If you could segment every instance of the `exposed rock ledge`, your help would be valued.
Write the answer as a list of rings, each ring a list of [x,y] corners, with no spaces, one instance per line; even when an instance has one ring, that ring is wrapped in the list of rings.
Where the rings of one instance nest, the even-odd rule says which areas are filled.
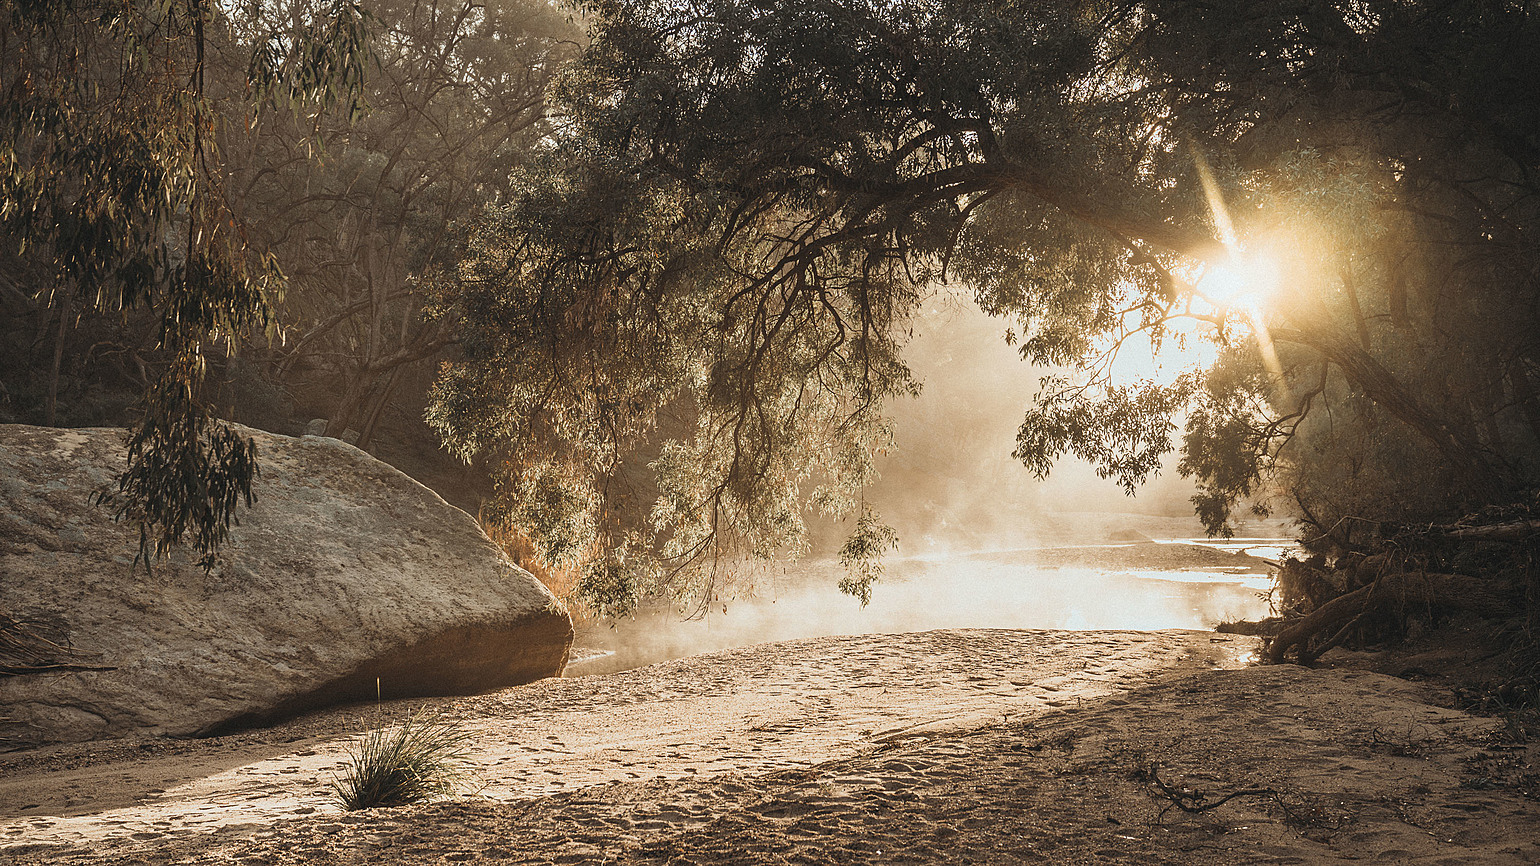
[[[183,550],[147,571],[133,566],[138,532],[87,501],[91,491],[109,486],[123,465],[124,432],[116,429],[56,429],[0,424],[0,612],[63,623],[75,649],[110,670],[0,678],[0,738],[35,743],[143,735],[189,735],[359,698],[398,697],[473,693],[560,674],[573,637],[570,618],[554,596],[489,542],[471,517],[397,470],[338,440],[318,437],[291,438],[254,430],[261,467],[256,506],[240,511],[240,523],[214,572],[206,575]]]

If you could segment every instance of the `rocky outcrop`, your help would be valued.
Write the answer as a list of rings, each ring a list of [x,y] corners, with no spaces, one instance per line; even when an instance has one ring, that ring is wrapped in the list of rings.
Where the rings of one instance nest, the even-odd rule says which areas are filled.
[[[124,431],[113,429],[54,429],[0,424],[0,612],[66,630],[78,661],[110,669],[0,678],[0,737],[13,742],[49,742],[136,735],[190,735],[348,700],[388,697],[472,693],[560,674],[573,637],[570,618],[558,601],[533,577],[510,562],[484,535],[473,518],[398,471],[335,438],[293,438],[253,431],[261,467],[255,507],[244,509],[216,568],[207,574],[181,549],[149,570],[134,565],[139,533],[88,501],[92,491],[110,486],[123,465]]]

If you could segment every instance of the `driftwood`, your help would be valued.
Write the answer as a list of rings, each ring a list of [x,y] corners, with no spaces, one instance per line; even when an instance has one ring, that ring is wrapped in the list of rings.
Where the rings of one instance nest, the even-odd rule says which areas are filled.
[[[1515,610],[1514,601],[1498,581],[1464,575],[1432,573],[1399,573],[1384,576],[1372,583],[1329,601],[1282,629],[1268,647],[1266,661],[1271,664],[1282,663],[1288,651],[1297,647],[1300,663],[1307,664],[1343,640],[1364,618],[1398,603],[1417,604],[1440,608],[1464,610],[1491,617],[1505,616]],[[1331,635],[1324,642],[1312,647],[1312,640],[1323,635]]]
[[[1540,535],[1540,520],[1526,520],[1515,522],[1483,526],[1463,527],[1452,527],[1443,531],[1446,536],[1454,539],[1512,542],[1524,541]]]

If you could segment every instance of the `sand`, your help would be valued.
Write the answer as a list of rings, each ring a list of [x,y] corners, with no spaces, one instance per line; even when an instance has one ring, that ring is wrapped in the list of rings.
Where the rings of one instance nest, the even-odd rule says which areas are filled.
[[[207,740],[95,743],[0,756],[0,862],[31,863],[642,863],[1333,863],[1540,863],[1540,752],[1509,735],[1502,719],[1473,716],[1449,707],[1439,687],[1352,668],[1249,667],[1253,639],[1200,632],[1082,632],[967,629],[906,634],[819,638],[718,652],[615,674],[551,680],[471,698],[402,702],[318,713],[277,727]],[[360,730],[423,706],[462,722],[473,736],[468,788],[452,800],[347,814],[331,800],[328,784]]]

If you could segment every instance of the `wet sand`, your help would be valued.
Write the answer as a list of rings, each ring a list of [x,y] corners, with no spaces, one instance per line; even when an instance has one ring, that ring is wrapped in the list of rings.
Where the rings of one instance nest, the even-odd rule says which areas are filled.
[[[1251,639],[1200,632],[1082,632],[964,629],[906,634],[819,638],[729,650],[607,675],[551,680],[481,696],[328,711],[272,728],[208,740],[95,743],[0,756],[0,863],[230,863],[674,862],[683,863],[976,862],[1243,863],[1260,862],[1531,863],[1540,861],[1537,748],[1505,737],[1502,722],[1442,707],[1429,686],[1364,671],[1244,667],[1255,646]],[[419,705],[460,720],[474,737],[466,791],[452,801],[347,814],[330,799],[329,783],[359,731]]]

